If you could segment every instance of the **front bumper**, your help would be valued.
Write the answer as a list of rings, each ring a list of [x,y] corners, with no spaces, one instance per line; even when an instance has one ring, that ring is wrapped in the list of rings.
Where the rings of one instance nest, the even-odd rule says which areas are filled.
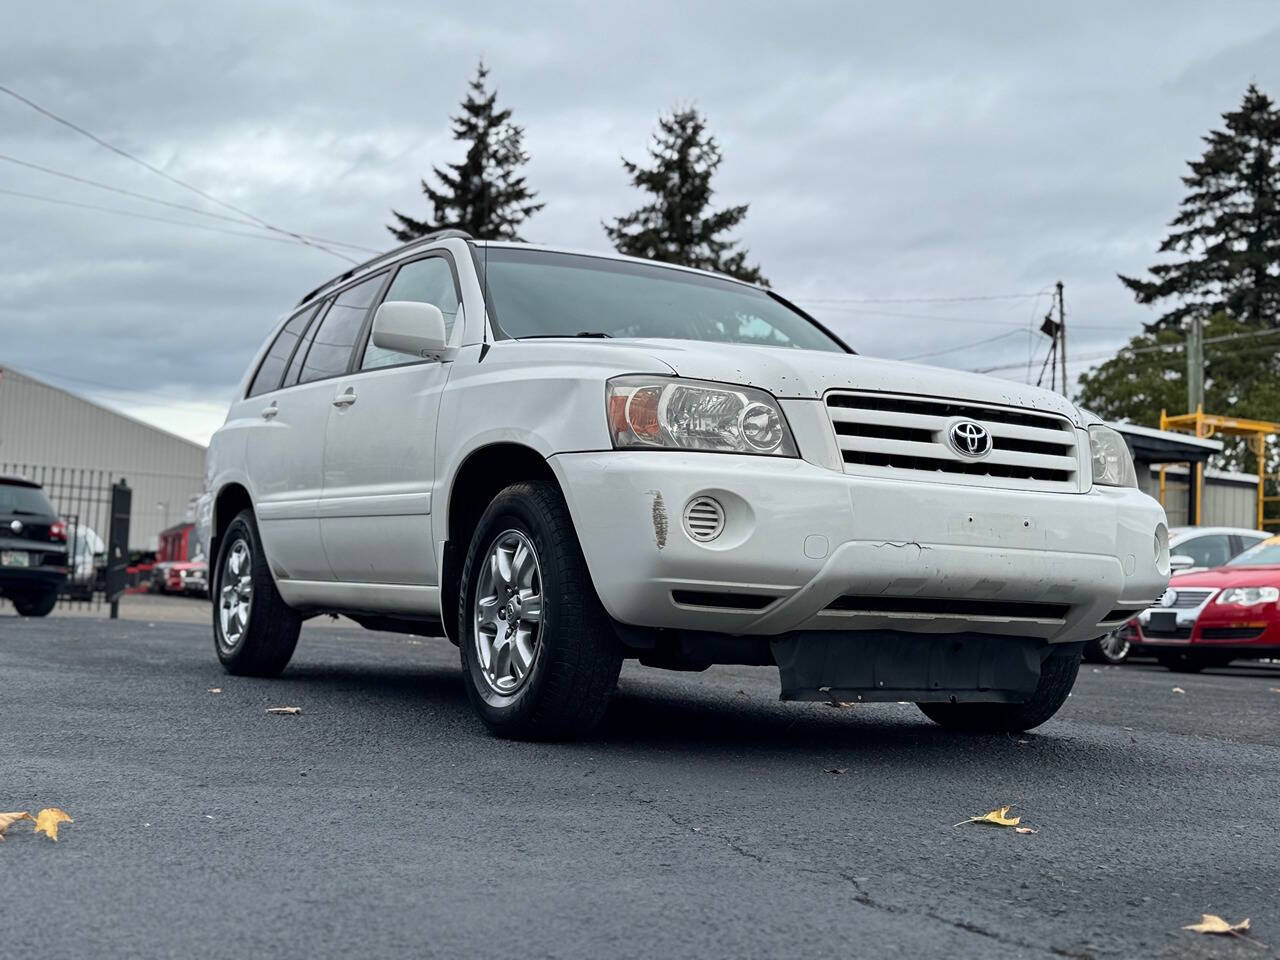
[[[852,476],[802,460],[670,451],[608,451],[556,455],[549,459],[564,490],[597,592],[609,613],[620,622],[636,626],[773,636],[799,630],[886,630],[950,635],[963,633],[1031,637],[1058,643],[1085,641],[1106,631],[1098,626],[1119,608],[1137,613],[1165,589],[1169,572],[1158,567],[1157,541],[1166,519],[1158,503],[1135,489],[1098,488],[1086,494],[1048,493]],[[698,543],[684,529],[683,508],[695,496],[714,497],[725,509],[725,530],[712,542]]]

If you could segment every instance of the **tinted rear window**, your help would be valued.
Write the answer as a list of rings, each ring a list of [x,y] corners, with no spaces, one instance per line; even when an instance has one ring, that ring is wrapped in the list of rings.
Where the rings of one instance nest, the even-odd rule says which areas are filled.
[[[251,397],[277,389],[280,385],[281,377],[307,322],[315,312],[315,308],[308,308],[290,319],[278,334],[263,360],[246,395]]]
[[[43,492],[37,488],[12,484],[0,483],[0,514],[15,514],[46,516],[54,516],[55,512]]]

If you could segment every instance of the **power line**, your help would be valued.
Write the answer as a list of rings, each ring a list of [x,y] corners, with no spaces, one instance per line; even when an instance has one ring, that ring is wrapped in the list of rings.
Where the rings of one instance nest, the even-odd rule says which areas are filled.
[[[161,169],[64,118],[4,85],[0,85],[0,93],[4,93],[50,119],[86,137],[104,148],[141,166],[153,173],[216,204],[252,220],[264,229],[290,237],[300,243],[323,251],[355,265],[357,261],[323,244],[312,241],[300,234],[276,226],[252,213],[219,198]]]
[[[1040,291],[1035,293],[959,296],[919,297],[884,298],[855,298],[797,299],[797,302],[808,304],[865,304],[888,303],[929,303],[970,302],[1027,299],[1043,295],[1049,291]]]
[[[233,230],[209,224],[200,224],[108,207],[0,188],[0,195],[10,196],[53,204],[89,210],[137,219],[180,226],[241,237],[289,245],[296,245],[294,241],[284,237],[271,236],[260,233]]]
[[[953,322],[1025,328],[1025,324],[1021,321],[997,320],[986,318],[945,316],[947,315],[910,313],[850,307],[831,307],[827,309],[843,310],[853,313],[896,318]],[[1077,323],[1072,328],[1085,329],[1114,330],[1116,325]]]
[[[5,154],[0,154],[0,161],[34,170],[70,181],[90,186],[117,194],[227,222],[256,227],[255,221],[239,216],[230,216],[175,202],[115,186],[27,161]],[[371,248],[307,234],[300,234],[308,239],[331,245],[354,249],[373,254],[381,252]]]
[[[1181,342],[1134,348],[1121,347],[1114,350],[1086,355],[1077,357],[1071,361],[1071,365],[1090,362],[1100,359],[1108,359],[1124,355],[1137,355],[1160,352],[1175,352],[1185,348],[1185,344]],[[1242,334],[1232,334],[1209,338],[1203,341],[1206,346],[1211,344],[1251,339],[1267,336],[1280,335],[1280,327],[1272,329]],[[965,372],[988,373],[1024,366],[1022,362],[977,369],[970,369]],[[1225,353],[1218,356],[1239,355],[1235,353]]]
[[[1028,332],[1024,329],[1015,329],[989,338],[935,351],[896,358],[902,361],[909,361],[942,355],[983,345]]]

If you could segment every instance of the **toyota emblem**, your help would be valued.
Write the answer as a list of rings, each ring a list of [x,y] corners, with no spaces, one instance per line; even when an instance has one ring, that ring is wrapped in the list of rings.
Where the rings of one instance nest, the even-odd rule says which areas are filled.
[[[978,422],[971,420],[958,420],[949,429],[949,439],[952,446],[959,454],[967,457],[976,458],[981,457],[989,453],[992,447],[992,440],[989,431]]]

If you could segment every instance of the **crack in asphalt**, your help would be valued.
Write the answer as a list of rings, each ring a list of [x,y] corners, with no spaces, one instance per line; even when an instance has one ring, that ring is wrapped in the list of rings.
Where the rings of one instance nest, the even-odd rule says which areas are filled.
[[[1094,954],[1048,945],[1037,944],[990,930],[972,921],[948,917],[928,910],[917,912],[905,907],[884,903],[873,898],[863,887],[860,878],[847,872],[803,865],[785,865],[770,861],[765,856],[745,847],[737,837],[707,831],[675,816],[668,811],[657,808],[659,812],[675,825],[698,835],[722,841],[731,852],[758,864],[840,880],[852,886],[855,892],[853,903],[891,915],[906,916],[921,916],[960,931],[983,937],[1009,946],[1044,952],[1054,956],[1070,958],[1074,960],[1095,960]],[[653,801],[632,797],[642,803],[653,803]]]

